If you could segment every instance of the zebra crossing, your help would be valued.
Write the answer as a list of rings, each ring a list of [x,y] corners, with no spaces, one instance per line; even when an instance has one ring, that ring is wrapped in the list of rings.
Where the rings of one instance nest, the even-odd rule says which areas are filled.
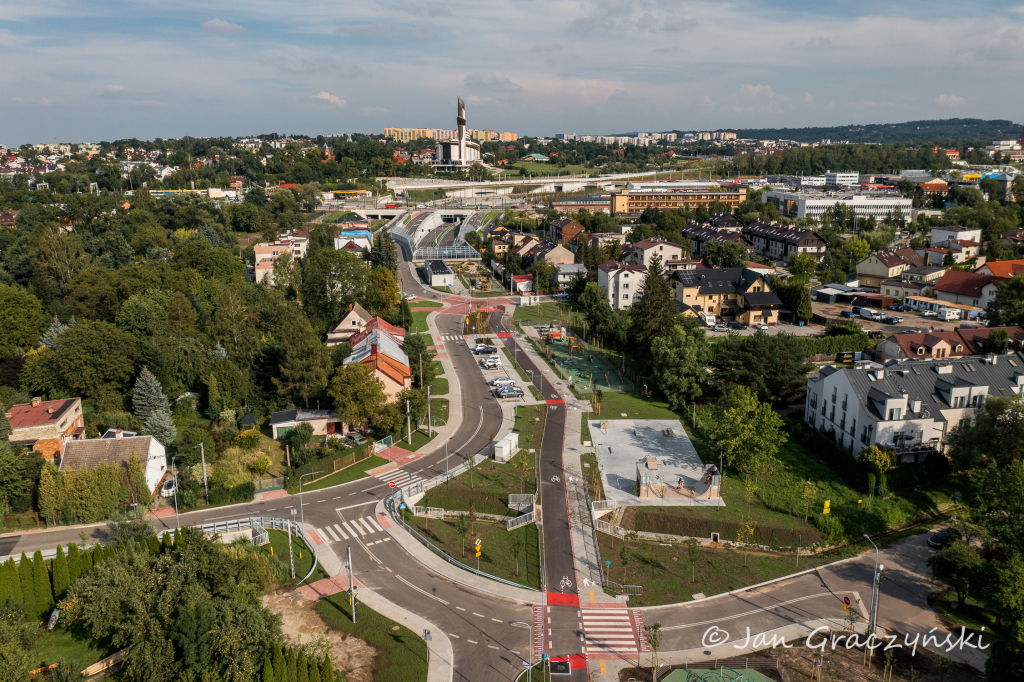
[[[394,481],[397,487],[406,487],[427,480],[422,476],[417,473],[398,468],[382,473],[372,475],[379,480],[386,482]]]
[[[368,545],[391,541],[389,536],[381,539],[374,539],[373,535],[385,531],[379,522],[372,516],[357,517],[334,524],[325,525],[314,529],[317,534],[328,544],[359,539]]]
[[[582,608],[581,612],[587,654],[635,654],[651,651],[643,633],[643,622],[639,609],[600,608],[595,609]]]
[[[445,334],[447,335],[439,335],[438,338],[444,341],[463,341],[465,340],[463,336],[459,335]]]

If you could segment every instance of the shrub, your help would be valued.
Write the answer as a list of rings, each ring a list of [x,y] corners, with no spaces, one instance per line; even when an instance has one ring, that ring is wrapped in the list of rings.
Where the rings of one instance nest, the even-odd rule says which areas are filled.
[[[843,523],[839,518],[832,514],[822,514],[816,519],[816,524],[822,535],[823,542],[827,544],[835,544],[843,539],[845,534]]]
[[[233,439],[235,443],[245,451],[253,451],[259,444],[261,435],[259,431],[254,429],[238,433]]]
[[[223,487],[214,487],[209,492],[209,498],[210,504],[220,504],[228,501],[229,495],[228,489]]]
[[[178,491],[178,502],[181,507],[188,508],[192,508],[196,506],[197,502],[197,497],[195,491],[191,490]]]
[[[235,486],[232,488],[228,489],[229,495],[229,499],[234,502],[238,502],[251,501],[255,494],[255,484],[250,481]]]
[[[246,467],[253,473],[259,476],[265,475],[271,463],[270,457],[261,452],[258,452],[246,462]]]

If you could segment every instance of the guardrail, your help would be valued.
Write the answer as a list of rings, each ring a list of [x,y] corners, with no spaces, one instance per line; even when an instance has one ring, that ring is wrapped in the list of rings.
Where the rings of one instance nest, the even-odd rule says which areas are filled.
[[[601,511],[614,509],[615,503],[611,501],[605,500],[596,500],[590,503],[592,510],[597,511]],[[589,498],[589,492],[588,495]]]
[[[516,528],[523,526],[531,522],[535,522],[536,518],[536,513],[532,511],[524,515],[510,519],[507,523],[507,530],[511,531]]]
[[[755,669],[779,669],[779,659],[775,657],[734,657],[725,659],[697,659],[693,661],[684,661],[684,669],[703,670],[725,668],[732,670]]]
[[[605,589],[609,589],[613,591],[618,591],[618,594],[623,595],[643,595],[643,587],[638,585],[625,585],[609,580],[605,580],[603,586]]]

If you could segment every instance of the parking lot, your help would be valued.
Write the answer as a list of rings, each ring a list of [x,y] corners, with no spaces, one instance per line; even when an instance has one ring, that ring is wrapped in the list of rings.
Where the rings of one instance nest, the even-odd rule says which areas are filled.
[[[499,378],[508,380],[508,384],[515,386],[524,394],[515,396],[519,402],[525,402],[525,398],[527,394],[527,387],[521,385],[517,375],[514,370],[505,366],[507,364],[506,359],[497,354],[500,364],[494,367],[481,364],[484,359],[488,357],[495,357],[495,355],[480,354],[474,356],[476,357],[485,381],[488,385],[493,394],[499,386],[493,385],[492,381]],[[499,396],[499,400],[505,400]]]
[[[961,320],[943,321],[933,317],[926,317],[916,312],[903,312],[883,310],[878,310],[885,315],[895,315],[903,318],[903,323],[892,325],[870,320],[857,316],[855,318],[862,327],[867,330],[876,330],[890,333],[912,330],[919,330],[923,332],[940,331],[952,331],[962,324]],[[838,318],[842,310],[851,310],[853,306],[849,304],[812,303],[814,314],[829,318]]]

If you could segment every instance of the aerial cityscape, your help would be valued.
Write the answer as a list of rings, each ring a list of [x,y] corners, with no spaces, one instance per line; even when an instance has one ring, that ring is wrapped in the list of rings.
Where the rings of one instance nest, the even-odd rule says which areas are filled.
[[[109,679],[130,682],[415,682],[564,680],[602,682],[957,682],[1024,679],[1024,120],[1019,78],[1024,12],[1008,2],[851,7],[649,2],[344,3],[330,6],[42,5],[15,1],[0,9],[0,555],[0,682]]]

